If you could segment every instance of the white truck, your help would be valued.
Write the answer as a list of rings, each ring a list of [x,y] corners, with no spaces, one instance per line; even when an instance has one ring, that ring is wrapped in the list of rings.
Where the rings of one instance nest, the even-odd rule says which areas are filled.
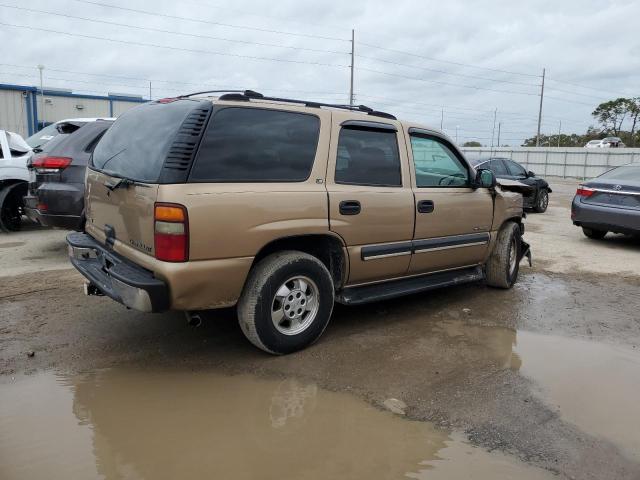
[[[0,230],[7,232],[19,230],[21,225],[24,205],[23,198],[27,193],[29,177],[27,163],[32,154],[32,149],[19,134],[0,129]]]

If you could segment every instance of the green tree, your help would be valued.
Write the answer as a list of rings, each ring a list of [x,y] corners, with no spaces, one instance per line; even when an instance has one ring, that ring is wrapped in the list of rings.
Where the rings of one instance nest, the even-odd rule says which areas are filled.
[[[617,99],[602,103],[592,112],[592,116],[596,118],[598,122],[602,125],[602,131],[605,133],[609,133],[618,136],[622,128],[622,125],[628,113],[628,99],[622,98],[617,98]]]
[[[468,141],[463,144],[463,147],[480,147],[483,145],[479,142],[475,141]]]
[[[640,119],[640,97],[635,97],[626,100],[626,106],[629,118],[631,122],[630,138],[632,147],[635,147],[636,137],[636,128]]]

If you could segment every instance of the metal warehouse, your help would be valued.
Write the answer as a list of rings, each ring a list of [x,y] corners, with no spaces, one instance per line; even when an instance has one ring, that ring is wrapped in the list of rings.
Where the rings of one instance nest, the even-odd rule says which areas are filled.
[[[0,128],[18,133],[24,137],[28,137],[44,126],[59,120],[67,118],[92,117],[115,117],[135,105],[147,101],[140,96],[112,93],[105,96],[90,95],[74,93],[70,90],[53,89],[44,87],[43,96],[39,88],[32,86],[5,84],[0,84]]]

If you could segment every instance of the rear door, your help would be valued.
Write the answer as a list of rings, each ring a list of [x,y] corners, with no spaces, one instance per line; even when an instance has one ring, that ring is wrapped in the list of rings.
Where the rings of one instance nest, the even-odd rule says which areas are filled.
[[[424,273],[475,265],[483,262],[487,254],[493,215],[493,201],[491,192],[487,189],[471,187],[473,171],[459,152],[448,140],[430,132],[412,128],[407,131],[408,146],[415,199],[415,222],[414,253],[408,273],[415,274]]]
[[[330,229],[342,237],[347,246],[350,266],[349,284],[365,283],[406,275],[411,257],[414,222],[413,194],[411,190],[406,150],[399,122],[385,119],[368,121],[354,120],[342,112],[334,112],[327,180],[329,199]]]

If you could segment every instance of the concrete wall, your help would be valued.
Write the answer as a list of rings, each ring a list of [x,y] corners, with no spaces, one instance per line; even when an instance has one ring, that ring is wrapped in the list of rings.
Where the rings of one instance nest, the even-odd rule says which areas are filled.
[[[564,147],[527,147],[499,148],[465,147],[461,149],[468,158],[483,158],[496,157],[509,158],[521,164],[526,168],[542,176],[546,175],[582,179],[595,177],[616,166],[622,165],[633,162],[640,162],[640,148],[609,148],[595,149]]]

